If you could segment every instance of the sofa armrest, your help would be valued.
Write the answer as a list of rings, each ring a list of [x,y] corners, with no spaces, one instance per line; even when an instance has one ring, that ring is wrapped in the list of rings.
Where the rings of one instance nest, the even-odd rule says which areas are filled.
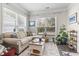
[[[3,38],[3,41],[6,43],[15,45],[19,45],[20,42],[21,44],[21,41],[16,38]]]
[[[17,45],[21,46],[22,44],[21,40],[18,40],[17,43]]]

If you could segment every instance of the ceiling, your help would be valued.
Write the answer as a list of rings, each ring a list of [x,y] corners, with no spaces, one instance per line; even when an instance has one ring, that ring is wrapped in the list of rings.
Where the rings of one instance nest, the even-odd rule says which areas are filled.
[[[15,3],[11,4],[10,2],[10,5],[14,5],[16,8],[21,9],[23,9],[26,13],[26,11],[29,12],[30,15],[36,15],[45,14],[43,15],[48,14],[61,12],[67,10],[67,7],[71,4],[69,3]]]
[[[52,9],[53,10],[66,8],[68,7],[69,3],[20,3],[20,4],[23,8],[28,10],[32,12],[35,11],[40,11],[50,9],[48,10]]]

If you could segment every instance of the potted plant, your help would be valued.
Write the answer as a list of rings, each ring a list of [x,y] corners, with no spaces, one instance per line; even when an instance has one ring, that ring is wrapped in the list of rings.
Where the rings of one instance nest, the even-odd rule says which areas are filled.
[[[63,25],[60,29],[60,31],[56,38],[57,42],[57,44],[67,44],[68,37],[68,33],[66,31],[65,25]]]

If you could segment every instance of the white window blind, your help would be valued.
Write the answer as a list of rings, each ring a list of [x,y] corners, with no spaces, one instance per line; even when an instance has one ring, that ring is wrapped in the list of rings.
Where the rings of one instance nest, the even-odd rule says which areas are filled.
[[[3,27],[2,25],[3,29],[2,27],[2,32],[13,32],[14,29],[16,25],[16,13],[9,9],[5,8],[3,8]]]
[[[17,23],[18,27],[26,27],[26,17],[25,17],[21,15],[19,15],[18,18]]]
[[[22,30],[20,29],[26,30],[26,17],[22,15],[18,15],[17,24],[18,30]]]

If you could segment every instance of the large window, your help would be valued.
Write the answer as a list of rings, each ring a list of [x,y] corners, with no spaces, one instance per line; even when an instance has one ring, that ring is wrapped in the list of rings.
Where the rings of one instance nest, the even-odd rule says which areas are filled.
[[[16,20],[16,13],[10,10],[11,9],[3,8],[3,21],[2,32],[13,32],[14,28],[15,28]]]
[[[37,30],[38,34],[42,34],[46,32],[48,35],[48,33],[51,34],[55,33],[55,18],[49,17],[45,18],[39,18],[37,21]]]
[[[5,32],[14,32],[14,30],[18,31],[18,29],[26,30],[26,17],[23,15],[17,13],[7,8],[3,8],[3,21],[2,30],[3,34]]]
[[[17,23],[17,27],[19,31],[24,29],[25,31],[26,29],[26,17],[22,15],[18,15]]]

